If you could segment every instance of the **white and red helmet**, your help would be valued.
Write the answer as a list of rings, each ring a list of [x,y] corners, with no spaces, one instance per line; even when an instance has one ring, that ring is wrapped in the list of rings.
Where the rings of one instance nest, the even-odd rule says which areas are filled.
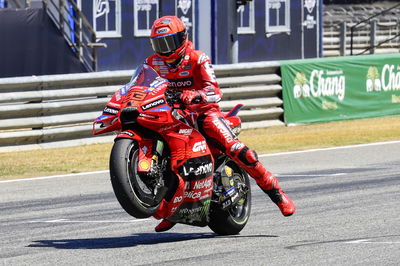
[[[173,62],[181,58],[185,53],[186,48],[188,44],[188,37],[185,25],[178,17],[174,16],[164,16],[154,21],[151,32],[150,39],[153,50],[165,61],[169,63]]]

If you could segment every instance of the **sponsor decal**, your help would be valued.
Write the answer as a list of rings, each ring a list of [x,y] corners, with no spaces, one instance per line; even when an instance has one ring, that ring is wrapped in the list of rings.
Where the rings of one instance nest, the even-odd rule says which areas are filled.
[[[183,197],[182,196],[178,196],[174,198],[173,203],[178,203],[182,201],[183,199]]]
[[[163,19],[160,23],[161,24],[169,24],[171,20],[172,19],[167,18]]]
[[[186,16],[190,8],[192,3],[191,0],[179,0],[178,5],[178,9],[179,7],[185,16]]]
[[[154,88],[153,89],[158,87],[164,83],[168,82],[168,80],[161,78],[157,78],[157,79],[153,81],[150,85],[150,88]]]
[[[327,110],[336,110],[338,107],[336,102],[324,101],[322,103],[322,109]]]
[[[194,151],[192,152],[205,152],[207,148],[206,141],[199,141],[201,142],[196,142],[194,145],[192,150]]]
[[[400,96],[396,95],[392,95],[392,103],[400,103]]]
[[[146,111],[147,110],[161,105],[166,103],[164,99],[162,98],[157,100],[142,106],[141,105],[142,110]]]
[[[216,78],[215,73],[213,69],[211,64],[209,62],[205,62],[203,66],[206,71],[206,73],[207,73],[210,80],[210,81],[215,82],[216,82]]]
[[[208,213],[210,205],[211,200],[208,198],[209,199],[201,200],[186,200],[189,201],[193,201],[187,204],[183,203],[181,208],[180,208],[176,214],[176,218],[177,218],[184,221],[191,222],[196,221],[205,223],[204,222],[208,221]]]
[[[375,66],[371,66],[368,70],[366,84],[366,92],[379,91],[395,91],[400,90],[400,66],[385,64],[382,69],[382,73],[380,75],[378,70]]]
[[[182,71],[184,72],[180,72],[179,75],[180,76],[188,76],[189,75],[189,71]]]
[[[179,134],[188,135],[190,135],[192,133],[193,129],[189,129],[191,128],[187,129],[181,129],[179,130]]]
[[[159,87],[149,90],[151,95],[155,95],[159,93],[163,88],[163,86],[159,86]]]
[[[220,132],[228,143],[231,143],[233,140],[234,142],[234,136],[228,128],[228,126],[227,124],[223,122],[223,120],[218,118],[213,120],[213,124],[218,128]]]
[[[139,117],[142,117],[150,119],[155,119],[159,117],[157,116],[151,115],[143,113],[141,113],[140,112]]]
[[[230,177],[233,175],[233,169],[227,166],[225,166],[225,172],[229,178]]]
[[[209,58],[204,52],[199,58],[198,61],[199,65],[200,64],[210,59]]]
[[[179,213],[185,215],[190,215],[200,212],[202,209],[201,205],[200,207],[192,208],[191,209],[185,208],[180,210]]]
[[[191,63],[188,63],[188,64],[184,66],[185,71],[186,70],[190,70],[192,67]]]
[[[241,142],[236,142],[238,143],[233,144],[230,150],[232,152],[238,151],[238,150],[242,149],[245,145]]]
[[[148,161],[146,160],[141,160],[140,162],[139,160],[139,165],[140,169],[144,170],[145,171],[149,170],[150,169],[150,165]]]
[[[108,101],[107,105],[110,106],[120,109],[121,105],[117,103],[109,102]]]
[[[162,28],[161,28],[156,31],[156,34],[162,34],[166,33],[170,31],[170,29],[166,27]]]
[[[304,26],[308,29],[314,29],[315,26],[317,22],[316,21],[314,17],[315,16],[312,16],[308,14],[307,13],[306,20],[303,21],[303,26]]]
[[[134,135],[134,134],[128,131],[124,131],[119,134],[120,135],[127,135],[131,137],[135,136]]]
[[[168,85],[169,88],[191,88],[194,83],[193,77],[188,77],[190,78],[174,79],[170,79]]]
[[[298,72],[294,80],[295,85],[293,89],[293,93],[295,98],[308,97],[315,97],[315,98],[323,96],[337,96],[340,101],[344,100],[345,94],[345,77],[342,70],[332,71],[317,70],[313,70],[310,75],[309,81],[303,72]]]
[[[156,65],[161,66],[165,64],[161,61],[154,61],[153,59],[152,65],[154,65],[158,66]]]
[[[119,90],[121,96],[125,96],[129,90],[129,86],[127,85],[126,85]]]
[[[196,167],[183,167],[183,175],[186,177],[190,175],[191,174],[195,176],[204,176],[213,171],[213,163],[211,162],[209,163],[203,164]]]
[[[210,178],[189,182],[186,183],[185,188],[184,198],[189,201],[194,200],[201,200],[210,197],[211,193],[212,193],[213,183],[213,179],[211,176]]]
[[[121,94],[119,90],[114,94],[115,96],[116,101],[120,101],[121,97]]]
[[[109,106],[106,106],[103,111],[103,115],[104,114],[116,115],[119,111],[119,109]]]
[[[184,198],[191,199],[191,200],[200,199],[200,198],[202,194],[201,192],[187,191],[185,191],[184,196]]]
[[[201,180],[197,181],[194,182],[193,189],[208,189],[212,187],[213,185],[213,179],[210,178],[210,179]]]
[[[189,159],[182,165],[178,168],[178,170],[180,174],[186,181],[188,180],[192,181],[196,180],[200,180],[211,176],[213,172],[213,165],[212,160],[210,155],[207,155],[203,156]]]
[[[316,0],[304,0],[304,6],[310,14],[311,13],[312,13],[314,8],[316,5]]]

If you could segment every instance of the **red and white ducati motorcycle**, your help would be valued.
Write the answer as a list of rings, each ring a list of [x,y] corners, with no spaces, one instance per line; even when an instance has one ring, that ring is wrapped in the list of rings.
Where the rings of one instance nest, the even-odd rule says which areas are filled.
[[[114,98],[117,103],[106,106],[102,115],[95,119],[93,125],[93,134],[97,135],[113,131],[117,132],[110,159],[110,172],[113,189],[118,200],[125,211],[136,218],[146,218],[152,216],[158,219],[167,219],[172,222],[198,226],[209,226],[216,234],[227,235],[238,234],[244,227],[249,219],[251,207],[251,194],[248,176],[234,161],[224,154],[209,147],[204,137],[196,128],[196,114],[185,109],[179,102],[179,92],[167,89],[168,81],[162,78],[148,65],[140,65],[130,82],[115,93]],[[238,105],[229,112],[223,114],[233,130],[240,130],[241,120],[236,114],[242,106]]]

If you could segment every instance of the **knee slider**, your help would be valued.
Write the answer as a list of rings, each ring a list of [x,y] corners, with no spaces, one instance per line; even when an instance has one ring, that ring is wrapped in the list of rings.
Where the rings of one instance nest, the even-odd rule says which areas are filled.
[[[258,160],[258,156],[255,150],[251,149],[246,146],[245,146],[239,151],[238,158],[239,160],[246,165],[251,166],[253,166],[257,164]]]

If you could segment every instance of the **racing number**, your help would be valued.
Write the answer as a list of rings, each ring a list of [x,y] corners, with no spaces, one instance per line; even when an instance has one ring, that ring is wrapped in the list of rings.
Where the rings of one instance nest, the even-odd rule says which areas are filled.
[[[131,105],[133,105],[135,101],[142,101],[146,96],[147,94],[148,93],[140,90],[130,90],[126,96],[125,97],[123,103],[130,102]]]

